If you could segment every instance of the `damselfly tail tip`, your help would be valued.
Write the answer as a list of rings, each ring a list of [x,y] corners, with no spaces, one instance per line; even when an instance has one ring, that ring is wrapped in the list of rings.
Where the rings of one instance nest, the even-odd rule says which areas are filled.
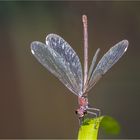
[[[87,17],[84,13],[84,15],[82,15],[82,20],[83,22],[87,22]]]

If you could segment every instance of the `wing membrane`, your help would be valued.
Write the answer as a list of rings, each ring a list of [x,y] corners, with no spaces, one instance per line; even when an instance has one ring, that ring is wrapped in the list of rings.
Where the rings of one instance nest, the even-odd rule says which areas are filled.
[[[100,51],[100,49],[98,48],[94,56],[89,70],[88,75],[88,81],[89,81],[94,69],[95,64],[99,53]]]
[[[59,36],[54,34],[49,34],[46,38],[46,44],[44,44],[40,42],[34,41],[36,42],[32,42],[31,46],[31,50],[33,54],[42,65],[46,68],[53,74],[70,90],[75,94],[78,96],[82,95],[82,71],[81,64],[77,55],[74,50],[70,47],[70,45]]]
[[[98,81],[102,76],[103,75],[119,60],[125,52],[127,50],[128,46],[128,41],[126,40],[124,40],[120,42],[115,45],[111,48],[110,49],[101,59],[97,65],[95,69],[92,74],[88,84],[87,91],[89,91]]]

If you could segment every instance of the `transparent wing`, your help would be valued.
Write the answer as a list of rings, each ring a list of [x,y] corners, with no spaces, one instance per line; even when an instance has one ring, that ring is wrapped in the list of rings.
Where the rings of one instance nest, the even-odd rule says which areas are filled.
[[[115,45],[111,48],[110,49],[101,59],[97,65],[91,76],[87,87],[87,91],[89,91],[98,81],[102,76],[103,75],[119,60],[126,51],[128,47],[128,41],[126,40],[124,40],[120,42]]]
[[[46,68],[54,75],[71,91],[78,96],[82,95],[82,81],[83,83],[82,75],[82,71],[81,64],[77,55],[74,50],[70,47],[70,45],[59,36],[54,34],[49,34],[46,38],[46,44],[36,41],[31,43],[31,50],[33,54],[42,65]]]
[[[95,64],[99,53],[100,49],[98,48],[94,56],[89,70],[88,75],[88,81],[89,81],[94,69]]]

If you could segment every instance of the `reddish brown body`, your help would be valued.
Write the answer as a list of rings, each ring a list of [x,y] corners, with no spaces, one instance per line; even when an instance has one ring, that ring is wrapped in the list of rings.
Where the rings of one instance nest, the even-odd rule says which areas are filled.
[[[100,109],[95,108],[91,107],[93,108],[89,107],[88,99],[87,96],[80,96],[79,98],[78,96],[78,101],[79,107],[76,111],[77,116],[78,114],[80,125],[81,125],[83,121],[85,115],[87,114],[91,114],[95,116],[96,117],[101,115],[101,113]]]
[[[81,96],[83,97],[78,97],[79,108],[76,110],[76,112],[79,116],[79,118],[83,118],[86,113],[87,115],[88,103],[88,99],[89,98],[85,97]]]

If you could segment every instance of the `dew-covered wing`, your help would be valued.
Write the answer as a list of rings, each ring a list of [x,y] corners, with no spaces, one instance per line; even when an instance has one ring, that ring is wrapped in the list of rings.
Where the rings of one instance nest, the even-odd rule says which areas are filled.
[[[41,64],[45,67],[61,81],[68,89],[78,96],[82,95],[82,71],[81,64],[77,55],[74,50],[70,47],[70,45],[59,36],[54,34],[49,34],[46,38],[46,44],[36,41],[31,43],[31,50],[33,54]]]
[[[123,55],[126,51],[128,47],[128,41],[126,40],[124,40],[120,42],[115,45],[111,48],[110,49],[101,59],[97,65],[91,76],[88,84],[87,91],[89,91],[98,81],[102,76],[103,75],[119,60]]]

